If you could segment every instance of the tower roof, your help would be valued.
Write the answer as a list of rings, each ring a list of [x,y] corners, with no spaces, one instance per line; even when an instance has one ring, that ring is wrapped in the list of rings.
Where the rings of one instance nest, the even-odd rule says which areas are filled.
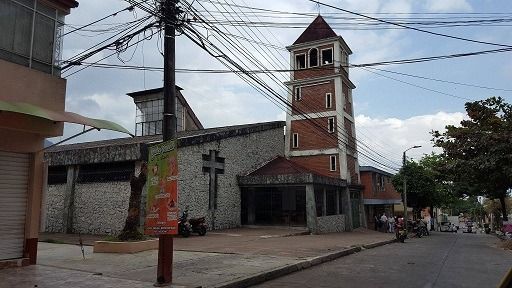
[[[327,23],[322,16],[318,15],[314,20],[298,38],[293,44],[294,45],[319,40],[327,38],[337,37],[337,35]]]

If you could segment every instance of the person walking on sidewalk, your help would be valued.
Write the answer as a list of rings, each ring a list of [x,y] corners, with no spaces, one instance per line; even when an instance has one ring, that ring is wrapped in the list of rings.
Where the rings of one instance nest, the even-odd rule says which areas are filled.
[[[380,218],[380,220],[382,224],[381,223],[383,230],[382,228],[383,232],[387,233],[388,223],[388,219],[385,213],[384,212]]]

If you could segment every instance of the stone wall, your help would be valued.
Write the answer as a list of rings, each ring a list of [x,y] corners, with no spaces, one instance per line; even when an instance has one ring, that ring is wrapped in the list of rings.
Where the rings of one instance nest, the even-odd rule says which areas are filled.
[[[214,229],[237,227],[241,225],[241,195],[237,180],[237,175],[244,175],[277,156],[284,156],[284,134],[283,127],[272,129],[182,147],[178,147],[179,175],[178,189],[179,193],[178,206],[182,209],[189,205],[189,213],[190,217],[206,216],[208,225],[214,224]],[[129,182],[106,182],[76,183],[74,195],[73,231],[88,234],[116,234],[122,230],[127,213],[130,191]],[[63,222],[64,198],[66,188],[66,184],[60,185],[49,185],[48,190],[47,201],[46,232],[64,232]],[[225,165],[224,174],[218,174],[218,208],[215,212],[208,209],[209,193],[209,174],[202,172],[203,165],[202,154],[209,154],[210,150],[219,151],[218,157],[225,158]],[[68,163],[64,156],[58,163]],[[67,152],[71,155],[78,154]]]
[[[241,195],[236,176],[244,175],[257,168],[263,163],[279,155],[282,156],[284,152],[284,142],[283,129],[279,128],[240,136],[223,139],[219,141],[208,142],[197,145],[180,147],[178,151],[178,159],[180,167],[178,188],[179,192],[179,207],[183,208],[188,205],[191,217],[206,216],[208,225],[211,226],[214,222],[214,230],[241,226],[240,212],[241,208]],[[218,208],[215,212],[208,210],[209,190],[209,174],[202,172],[202,154],[209,154],[209,150],[219,151],[219,157],[225,158],[225,165],[224,174],[218,174]]]
[[[127,214],[130,192],[130,186],[129,182],[108,182],[106,183],[77,183],[75,187],[74,209],[73,222],[73,231],[88,234],[109,234],[114,235],[120,232],[123,228]]]
[[[54,185],[48,185],[47,190],[47,194],[46,207],[43,209],[46,209],[46,220],[44,228],[45,232],[64,232],[63,222],[63,218],[64,198],[66,188],[66,184],[58,184]]]
[[[329,216],[317,217],[318,233],[344,232],[345,230],[345,215],[341,214],[342,215],[335,215]]]

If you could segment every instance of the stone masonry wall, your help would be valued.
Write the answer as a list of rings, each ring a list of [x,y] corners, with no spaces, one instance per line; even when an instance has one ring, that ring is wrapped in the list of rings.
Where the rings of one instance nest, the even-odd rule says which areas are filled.
[[[344,232],[345,230],[345,215],[341,214],[343,215],[333,215],[329,216],[317,217],[318,225],[318,233]]]
[[[219,141],[208,142],[192,146],[180,147],[178,151],[178,159],[180,167],[178,188],[179,192],[179,199],[178,204],[181,209],[188,205],[191,217],[206,216],[210,227],[214,216],[214,227],[209,228],[219,229],[237,227],[241,225],[240,215],[241,211],[241,195],[236,176],[244,175],[257,168],[263,163],[272,159],[277,156],[284,156],[284,137],[282,128],[278,128],[236,137],[223,139]],[[213,216],[213,212],[208,210],[209,173],[202,173],[202,154],[209,154],[209,150],[221,151],[218,156],[225,158],[225,165],[224,174],[218,174],[218,208]]]
[[[46,207],[43,208],[46,209],[46,223],[45,232],[64,232],[63,222],[63,218],[64,198],[66,188],[66,184],[57,184],[55,185],[48,185]]]
[[[73,231],[88,234],[117,234],[122,230],[127,214],[130,192],[130,186],[129,182],[108,182],[106,183],[77,183],[75,187]]]
[[[236,175],[244,175],[277,156],[284,156],[284,142],[283,127],[272,129],[240,136],[178,148],[179,174],[178,190],[179,196],[178,204],[181,210],[188,206],[190,217],[206,216],[210,227],[215,216],[214,229],[237,227],[241,225],[240,215],[241,211],[241,197]],[[75,183],[73,231],[88,234],[116,234],[122,230],[126,218],[130,192],[129,181],[124,182],[109,182]],[[209,174],[202,172],[203,163],[202,154],[209,154],[209,150],[221,151],[218,156],[225,158],[225,174],[218,174],[218,208],[214,214],[208,209],[209,189]],[[63,232],[62,222],[64,193],[67,185],[52,185],[48,187],[46,228],[47,232]]]

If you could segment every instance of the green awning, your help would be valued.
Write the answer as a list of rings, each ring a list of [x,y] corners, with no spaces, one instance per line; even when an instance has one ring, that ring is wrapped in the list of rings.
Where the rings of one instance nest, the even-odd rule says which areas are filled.
[[[127,129],[116,123],[106,120],[90,118],[72,112],[60,111],[55,111],[51,110],[31,104],[20,102],[6,101],[0,100],[0,111],[4,111],[23,114],[45,119],[56,122],[63,122],[74,123],[92,127],[99,129],[105,129],[125,133],[134,136]]]

